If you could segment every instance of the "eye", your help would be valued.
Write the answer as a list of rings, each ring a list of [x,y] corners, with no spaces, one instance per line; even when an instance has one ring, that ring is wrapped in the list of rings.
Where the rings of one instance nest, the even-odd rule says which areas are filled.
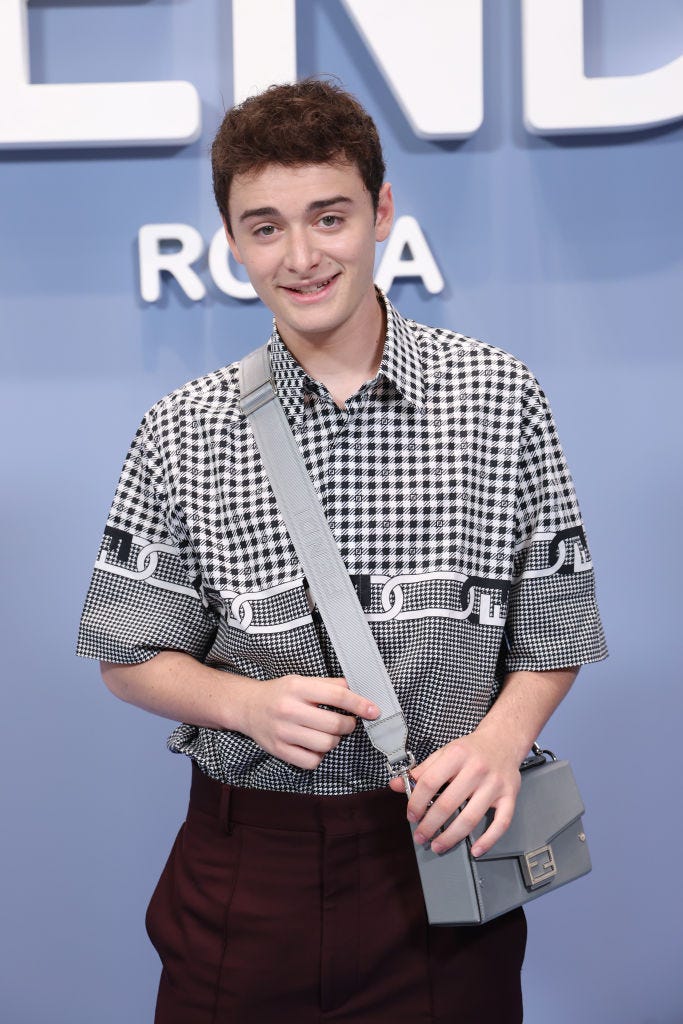
[[[342,218],[336,215],[330,214],[324,214],[320,219],[320,224],[325,227],[334,227],[341,223]]]
[[[271,237],[274,233],[275,229],[274,225],[263,225],[255,230],[255,234],[260,237]]]

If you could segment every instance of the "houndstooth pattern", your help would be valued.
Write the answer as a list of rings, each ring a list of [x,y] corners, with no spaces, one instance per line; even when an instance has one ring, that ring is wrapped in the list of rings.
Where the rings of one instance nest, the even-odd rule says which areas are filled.
[[[572,483],[545,396],[528,369],[506,352],[464,336],[404,320],[386,300],[388,332],[380,371],[339,409],[326,391],[293,360],[274,327],[269,349],[276,387],[346,565],[356,582],[371,627],[408,720],[410,745],[419,761],[448,741],[475,728],[492,703],[507,671],[559,668],[601,659],[607,653],[594,597],[593,571]],[[311,603],[299,563],[280,516],[249,427],[238,407],[237,363],[188,384],[160,401],[144,416],[125,463],[84,608],[77,652],[85,656],[128,664],[145,661],[164,649],[180,649],[213,666],[264,680],[291,673],[325,676],[342,674],[326,630]],[[359,726],[311,773],[272,758],[245,735],[184,724],[170,735],[170,749],[190,755],[210,776],[242,786],[312,793],[339,794],[380,787],[386,784],[386,768]]]

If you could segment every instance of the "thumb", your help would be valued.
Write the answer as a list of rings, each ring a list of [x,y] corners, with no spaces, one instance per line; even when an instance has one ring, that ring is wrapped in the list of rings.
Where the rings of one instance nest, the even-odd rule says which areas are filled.
[[[405,793],[405,785],[403,780],[400,776],[396,778],[391,778],[388,783],[389,788],[398,793]]]

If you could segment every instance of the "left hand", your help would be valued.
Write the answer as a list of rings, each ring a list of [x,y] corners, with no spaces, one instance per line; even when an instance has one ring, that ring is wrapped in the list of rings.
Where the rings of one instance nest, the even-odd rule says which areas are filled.
[[[413,769],[412,774],[417,784],[408,803],[408,820],[419,823],[414,838],[417,843],[427,842],[437,831],[462,805],[467,804],[447,829],[430,843],[434,853],[443,853],[468,836],[491,807],[495,810],[493,822],[472,847],[472,855],[477,856],[487,852],[504,833],[511,823],[521,781],[518,753],[507,750],[497,737],[480,735],[476,731],[442,747]],[[391,788],[398,792],[405,790],[403,780],[399,778],[390,782]]]

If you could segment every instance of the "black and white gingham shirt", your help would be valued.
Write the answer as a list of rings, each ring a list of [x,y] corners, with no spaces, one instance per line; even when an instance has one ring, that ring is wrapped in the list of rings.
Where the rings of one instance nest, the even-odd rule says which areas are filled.
[[[407,718],[410,746],[419,761],[453,738],[470,732],[487,712],[507,671],[546,670],[599,660],[607,653],[595,603],[592,565],[573,488],[545,396],[527,368],[504,351],[457,334],[403,319],[387,301],[387,335],[379,374],[349,399],[344,410],[294,361],[275,330],[269,343],[276,387]],[[239,408],[237,363],[189,383],[160,401],[145,415],[127,457],[102,542],[83,613],[78,648],[81,655],[118,663],[141,663],[165,648],[185,651],[209,665],[264,680],[292,673],[321,676],[342,674],[325,628],[309,601],[303,574],[279,513],[249,427]],[[208,775],[243,787],[339,795],[386,785],[386,768],[360,726],[312,771],[299,769],[269,755],[246,735],[183,724],[170,735],[169,747],[192,757]]]

